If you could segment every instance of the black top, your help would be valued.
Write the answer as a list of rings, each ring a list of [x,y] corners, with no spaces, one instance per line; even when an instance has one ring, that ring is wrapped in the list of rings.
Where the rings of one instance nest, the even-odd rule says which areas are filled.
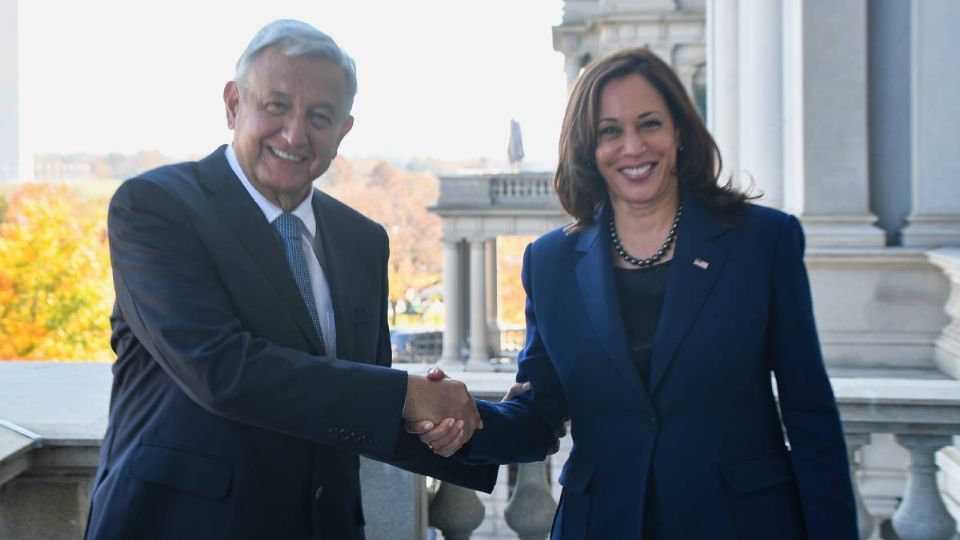
[[[649,388],[650,368],[652,357],[652,343],[659,319],[668,278],[670,261],[645,268],[614,268],[621,315],[633,358],[644,384]]]

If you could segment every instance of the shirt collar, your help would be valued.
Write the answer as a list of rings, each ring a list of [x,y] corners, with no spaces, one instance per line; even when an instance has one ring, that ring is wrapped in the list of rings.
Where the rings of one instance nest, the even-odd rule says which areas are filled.
[[[263,213],[268,222],[272,222],[283,213],[282,209],[264,197],[252,184],[241,169],[234,150],[232,144],[228,144],[225,152],[226,158],[232,170]],[[316,221],[312,204],[312,196],[308,195],[291,213],[301,219],[311,237],[316,235]]]

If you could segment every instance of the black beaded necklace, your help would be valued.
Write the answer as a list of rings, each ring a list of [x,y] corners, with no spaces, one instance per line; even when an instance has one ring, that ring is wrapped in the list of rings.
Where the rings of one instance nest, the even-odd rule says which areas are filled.
[[[623,247],[615,227],[614,220],[614,215],[612,207],[610,212],[609,229],[612,245],[618,256],[629,264],[640,267],[647,267],[652,265],[659,261],[667,252],[675,240],[679,222],[683,209],[682,205],[678,207],[677,212],[666,239],[656,253],[650,257],[643,259],[639,259],[627,253]]]

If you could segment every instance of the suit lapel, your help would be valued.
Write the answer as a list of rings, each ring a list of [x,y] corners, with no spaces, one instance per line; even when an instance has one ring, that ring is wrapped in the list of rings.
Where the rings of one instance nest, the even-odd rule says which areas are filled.
[[[620,304],[614,280],[610,247],[602,230],[608,216],[606,206],[599,217],[595,217],[593,224],[581,232],[575,249],[581,257],[575,267],[576,278],[588,317],[609,359],[620,375],[621,379],[629,382],[634,388],[634,393],[648,397],[633,362],[620,312]]]
[[[250,258],[262,273],[268,283],[290,312],[301,332],[311,345],[314,353],[320,351],[320,344],[302,297],[290,271],[283,246],[274,229],[231,169],[224,154],[225,146],[220,148],[198,163],[198,180],[210,196],[210,202],[223,220],[225,227],[247,251]]]
[[[336,330],[336,351],[339,358],[352,358],[353,330],[351,307],[345,298],[345,280],[349,273],[345,265],[350,259],[347,255],[349,248],[342,243],[348,242],[349,229],[337,226],[334,206],[330,204],[326,195],[314,189],[312,201],[317,227],[316,238],[318,253],[322,253],[322,258],[324,273],[327,280],[333,307]],[[331,234],[338,230],[338,235]]]
[[[653,342],[650,390],[652,394],[656,391],[686,334],[699,313],[704,301],[713,287],[725,261],[726,252],[711,240],[725,231],[693,197],[684,197],[684,214],[680,222],[674,255],[669,272],[669,277],[658,327]]]

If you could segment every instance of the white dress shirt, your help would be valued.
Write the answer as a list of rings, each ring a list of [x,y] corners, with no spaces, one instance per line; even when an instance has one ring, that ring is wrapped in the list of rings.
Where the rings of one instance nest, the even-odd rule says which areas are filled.
[[[311,283],[320,323],[326,355],[336,358],[336,329],[331,296],[328,283],[316,252],[315,240],[317,228],[312,202],[312,195],[308,195],[291,213],[297,216],[305,225],[307,236],[302,237],[302,245],[308,266]],[[231,168],[263,213],[270,224],[283,213],[282,209],[265,198],[251,183],[242,170],[237,160],[232,144],[227,146],[225,154]]]

